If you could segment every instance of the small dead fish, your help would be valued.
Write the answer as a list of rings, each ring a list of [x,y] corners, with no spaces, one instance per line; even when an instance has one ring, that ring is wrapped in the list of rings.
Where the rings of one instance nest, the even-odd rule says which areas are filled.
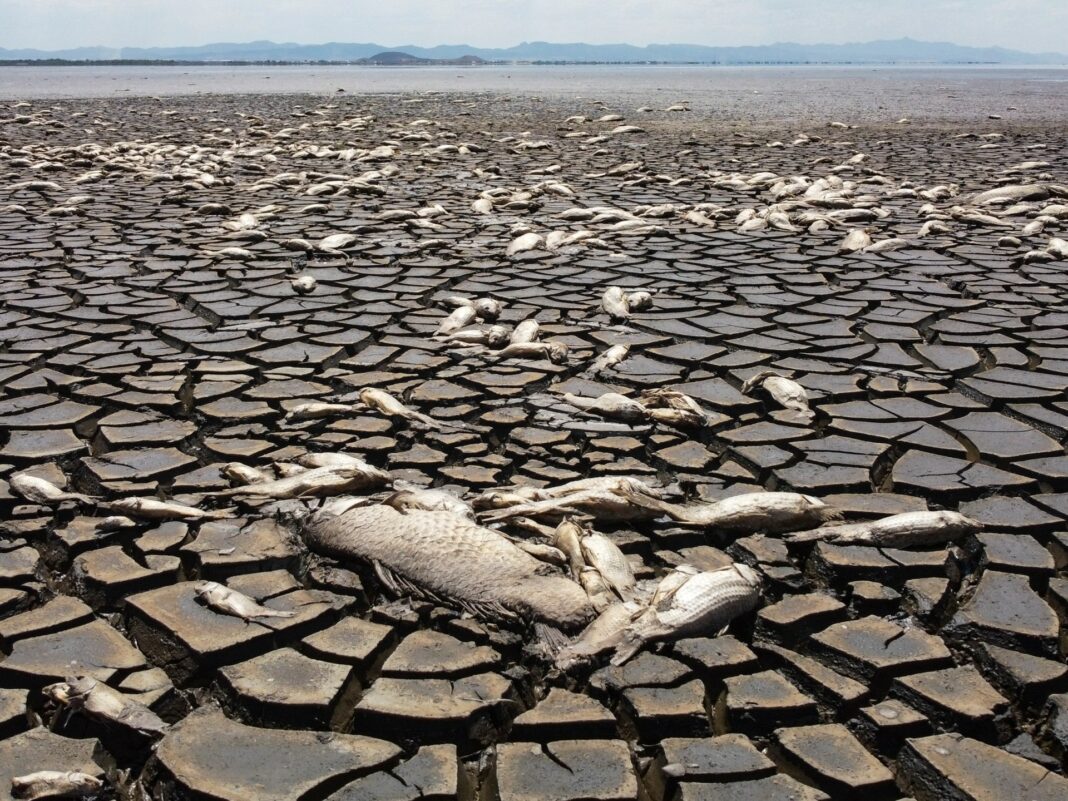
[[[452,513],[471,520],[475,520],[475,513],[471,505],[451,493],[442,490],[430,489],[418,489],[414,490],[400,490],[382,500],[382,504],[393,508],[400,512],[405,513],[411,510],[436,511],[443,511]]]
[[[652,293],[645,291],[639,291],[626,295],[626,305],[630,311],[639,311],[646,310],[652,307],[653,303],[653,297]]]
[[[714,571],[701,572],[691,576],[671,592],[663,594],[658,603],[651,605],[624,630],[621,641],[611,660],[612,665],[622,665],[631,658],[647,643],[659,640],[681,638],[694,635],[714,633],[723,629],[734,619],[756,608],[761,599],[761,578],[755,570],[743,564],[734,564]]]
[[[549,517],[555,519],[576,515],[586,515],[605,521],[651,520],[664,514],[661,504],[661,492],[637,479],[624,476],[581,480],[546,490],[538,490],[531,493],[491,491],[475,499],[475,507],[487,510],[481,513],[485,520],[500,521],[518,517]]]
[[[364,388],[359,391],[360,400],[366,405],[380,412],[387,417],[399,417],[421,423],[432,429],[457,428],[466,428],[463,424],[440,421],[420,412],[410,409],[390,394],[376,388]]]
[[[233,462],[223,465],[220,471],[223,475],[232,481],[235,481],[242,484],[251,484],[264,482],[273,480],[273,477],[266,472],[238,462]]]
[[[521,359],[545,359],[554,363],[561,363],[566,361],[570,349],[565,343],[553,341],[537,342],[528,342],[512,343],[495,352],[495,356],[500,359],[516,358]]]
[[[203,252],[214,260],[230,259],[237,261],[247,261],[255,258],[255,254],[245,248],[235,247],[227,247],[214,251],[208,249]]]
[[[642,607],[632,602],[625,603],[617,601],[604,609],[594,621],[590,623],[572,643],[559,650],[556,659],[556,666],[565,671],[576,665],[594,658],[600,654],[617,648],[621,643],[624,631],[642,611]]]
[[[123,530],[137,527],[138,523],[130,518],[125,516],[109,516],[99,520],[96,524],[96,530],[102,532],[107,532]]]
[[[353,413],[352,405],[321,402],[309,402],[292,407],[285,416],[284,421],[289,422],[296,422],[304,420],[319,419]]]
[[[872,245],[872,240],[868,232],[862,229],[852,229],[839,244],[838,253],[852,253],[862,251],[868,248]]]
[[[325,497],[380,486],[384,483],[383,472],[368,465],[352,465],[341,467],[325,467],[310,469],[294,475],[269,481],[206,494],[213,497],[252,496],[279,500],[311,497]]]
[[[588,597],[591,605],[596,613],[601,613],[615,602],[616,598],[607,582],[599,571],[592,567],[584,567],[578,576],[578,580]]]
[[[272,609],[262,605],[249,596],[214,581],[199,581],[193,586],[196,597],[204,604],[215,611],[249,621],[255,618],[293,618],[296,612]]]
[[[852,524],[826,525],[807,531],[797,531],[783,536],[787,542],[823,541],[848,544],[864,544],[878,547],[901,548],[942,544],[979,531],[983,528],[982,524],[959,513],[948,511],[918,511],[894,515],[876,520]]]
[[[534,342],[538,337],[540,326],[537,320],[532,319],[528,319],[518,323],[510,335],[510,344],[524,344]]]
[[[475,308],[470,305],[465,305],[457,308],[446,317],[439,325],[435,332],[434,336],[446,336],[454,333],[467,326],[474,320],[477,315]]]
[[[744,382],[741,388],[742,394],[750,395],[757,387],[762,389],[780,406],[795,413],[798,420],[806,423],[811,422],[814,415],[809,407],[807,392],[799,383],[770,371],[761,371]]]
[[[815,497],[789,492],[754,492],[734,496],[712,503],[699,503],[680,505],[658,502],[654,505],[679,523],[734,533],[778,533],[808,528],[840,517],[840,513]],[[638,502],[645,500],[639,496]]]
[[[133,497],[110,501],[106,505],[109,510],[124,512],[136,518],[151,520],[179,520],[222,519],[230,516],[224,512],[208,511],[172,502],[159,501],[154,499],[141,497]]]
[[[579,541],[585,563],[598,571],[609,588],[623,601],[632,600],[636,582],[632,567],[629,561],[617,545],[604,535],[594,532],[587,532]]]
[[[602,309],[608,314],[611,319],[618,322],[627,320],[630,316],[630,311],[625,294],[621,287],[613,286],[605,290],[602,296],[601,305]]]
[[[511,257],[537,248],[544,244],[544,238],[538,234],[531,232],[522,235],[513,240],[506,248],[506,255]]]
[[[580,525],[566,518],[558,524],[552,535],[552,544],[565,554],[573,577],[577,580],[583,569],[587,566],[582,548],[581,541],[585,531]]]
[[[14,777],[11,781],[11,796],[22,801],[36,801],[48,798],[83,798],[97,794],[103,789],[103,782],[99,779],[83,772],[45,770]]]
[[[105,684],[89,676],[79,676],[41,688],[44,694],[62,706],[85,714],[96,719],[150,736],[161,736],[169,726],[147,707]]]
[[[623,361],[629,353],[630,346],[626,344],[617,344],[610,347],[593,362],[589,371],[592,373],[597,373],[608,369]]]
[[[618,393],[606,393],[596,398],[589,398],[577,396],[571,393],[564,393],[562,397],[569,404],[585,411],[599,414],[605,417],[620,419],[629,422],[639,422],[648,419],[649,415],[648,411],[642,403]]]
[[[302,275],[291,279],[291,286],[297,294],[306,295],[313,293],[318,285],[317,279],[310,275]]]
[[[90,504],[95,502],[95,498],[79,493],[66,492],[45,479],[25,473],[19,473],[10,477],[9,482],[12,489],[27,500],[33,503],[44,505],[54,505],[69,501],[73,501]]]

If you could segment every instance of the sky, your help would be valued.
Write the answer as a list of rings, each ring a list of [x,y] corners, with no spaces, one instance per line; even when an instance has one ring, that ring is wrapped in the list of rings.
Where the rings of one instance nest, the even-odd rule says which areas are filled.
[[[60,49],[83,46],[138,47],[191,45],[262,40],[311,44],[332,41],[404,45],[467,44],[480,47],[505,47],[527,41],[649,44],[681,43],[723,46],[767,44],[775,42],[840,43],[905,37],[977,46],[999,46],[1035,52],[1068,50],[1068,0],[0,0],[0,48]]]

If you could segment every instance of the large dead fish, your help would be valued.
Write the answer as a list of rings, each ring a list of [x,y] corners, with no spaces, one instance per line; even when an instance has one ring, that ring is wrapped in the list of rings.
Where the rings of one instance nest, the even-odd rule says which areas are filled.
[[[723,629],[735,618],[753,610],[759,604],[761,595],[761,578],[753,569],[743,564],[733,564],[718,570],[697,573],[680,582],[673,579],[672,591],[663,593],[623,631],[621,641],[611,660],[612,665],[622,665],[631,658],[647,643],[658,640],[683,638],[689,636],[715,633]]]
[[[876,520],[850,524],[826,525],[810,530],[785,534],[784,539],[791,542],[824,541],[841,544],[859,544],[879,547],[902,548],[930,545],[940,545],[978,531],[984,528],[981,523],[956,512],[946,511],[918,511],[894,515]]]
[[[648,504],[681,524],[735,533],[778,533],[814,527],[841,517],[840,513],[815,497],[789,492],[754,492],[734,496],[712,503],[671,504],[659,501]],[[634,494],[635,503],[649,503],[639,494]]]
[[[356,506],[336,516],[325,508],[310,519],[303,535],[311,548],[331,556],[371,562],[384,585],[396,594],[420,597],[455,606],[489,620],[527,619],[570,631],[582,627],[594,614],[583,587],[527,553],[500,534],[458,515],[442,511],[409,510],[403,513],[387,505]]]
[[[148,708],[105,684],[89,676],[78,676],[65,681],[49,685],[41,689],[44,694],[65,708],[81,712],[95,719],[149,736],[160,736],[167,730],[167,724]]]

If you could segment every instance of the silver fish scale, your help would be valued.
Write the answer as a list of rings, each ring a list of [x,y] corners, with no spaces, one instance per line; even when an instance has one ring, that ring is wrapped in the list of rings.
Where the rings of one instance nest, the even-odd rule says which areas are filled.
[[[657,620],[662,625],[676,631],[686,631],[695,628],[718,628],[728,623],[736,617],[749,611],[760,601],[760,591],[732,569],[697,574],[684,584],[656,613]]]

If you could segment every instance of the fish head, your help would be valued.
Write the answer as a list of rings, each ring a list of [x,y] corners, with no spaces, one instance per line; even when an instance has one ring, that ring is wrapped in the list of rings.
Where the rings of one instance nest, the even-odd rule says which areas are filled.
[[[546,347],[546,355],[550,362],[555,363],[561,363],[566,360],[569,352],[569,348],[565,343],[553,341],[548,343]]]
[[[489,328],[486,332],[486,342],[491,346],[501,345],[509,340],[509,334],[505,326],[495,325]]]

